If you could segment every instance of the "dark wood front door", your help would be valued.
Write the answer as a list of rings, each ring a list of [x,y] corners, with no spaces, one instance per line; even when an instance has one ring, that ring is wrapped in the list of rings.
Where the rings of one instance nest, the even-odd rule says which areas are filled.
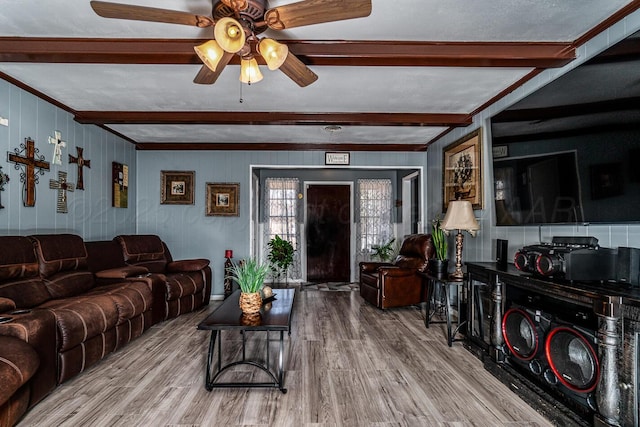
[[[349,282],[350,278],[350,202],[350,185],[308,185],[307,192],[306,247],[307,251],[307,281],[314,282],[341,281]]]

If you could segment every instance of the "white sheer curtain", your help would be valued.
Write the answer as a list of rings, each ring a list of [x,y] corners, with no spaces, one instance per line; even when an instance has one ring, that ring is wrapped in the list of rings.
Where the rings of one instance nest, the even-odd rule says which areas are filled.
[[[267,178],[265,181],[264,203],[265,221],[263,245],[263,255],[262,259],[267,260],[269,251],[268,242],[277,235],[281,238],[292,243],[295,251],[293,265],[289,267],[287,277],[289,279],[296,280],[301,278],[301,269],[299,245],[300,239],[300,227],[297,220],[298,206],[299,182],[298,178]]]
[[[356,224],[356,271],[358,271],[357,266],[360,261],[366,261],[370,260],[371,247],[387,243],[393,237],[392,216],[392,184],[390,179],[358,179],[357,184],[358,221]]]

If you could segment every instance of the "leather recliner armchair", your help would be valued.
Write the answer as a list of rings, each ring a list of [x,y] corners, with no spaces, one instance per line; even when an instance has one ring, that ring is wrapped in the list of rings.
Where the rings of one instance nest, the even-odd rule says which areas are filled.
[[[375,262],[360,262],[360,295],[367,301],[377,307],[383,309],[418,304],[424,301],[424,281],[422,276],[417,273],[427,271],[429,260],[435,256],[435,250],[430,234],[414,234],[406,237],[403,242],[399,253],[393,263]]]

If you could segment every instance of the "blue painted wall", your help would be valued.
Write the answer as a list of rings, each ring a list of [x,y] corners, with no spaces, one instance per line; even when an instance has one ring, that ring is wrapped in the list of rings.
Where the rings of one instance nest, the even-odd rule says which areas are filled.
[[[448,145],[482,126],[483,150],[483,180],[484,210],[474,211],[482,229],[474,239],[465,233],[463,261],[491,261],[495,259],[496,239],[507,239],[509,243],[509,253],[511,257],[524,245],[541,242],[550,242],[553,236],[593,236],[598,238],[600,246],[613,248],[624,246],[640,248],[640,224],[596,225],[585,226],[581,225],[569,226],[560,225],[548,226],[531,226],[495,227],[491,160],[489,118],[515,103],[531,93],[640,29],[640,11],[636,11],[577,49],[577,60],[561,68],[547,70],[475,116],[472,125],[467,128],[459,128],[450,133],[446,137],[429,147],[427,154],[427,193],[430,197],[426,199],[427,219],[442,213],[442,149]]]
[[[169,247],[175,259],[197,257],[210,258],[213,269],[213,295],[223,294],[223,277],[224,249],[233,249],[235,259],[248,257],[251,253],[250,191],[250,166],[301,167],[324,167],[324,151],[285,152],[267,151],[204,151],[184,152],[162,151],[139,151],[137,159],[138,182],[137,216],[138,234],[159,234]],[[160,179],[162,170],[195,171],[195,205],[160,205]],[[216,183],[227,182],[240,184],[240,217],[218,217],[205,215],[206,182]],[[351,167],[375,166],[404,167],[422,167],[426,161],[426,153],[351,152]]]
[[[74,121],[72,115],[5,81],[0,80],[0,116],[9,120],[9,126],[0,126],[0,164],[3,172],[9,175],[10,181],[0,195],[4,209],[0,209],[0,234],[71,233],[80,235],[86,240],[112,239],[116,234],[135,233],[136,165],[136,152],[133,145],[96,126],[80,124]],[[35,141],[35,146],[48,163],[52,161],[53,146],[48,143],[48,137],[53,136],[55,130],[60,131],[66,146],[62,151],[62,165],[50,165],[50,171],[39,176],[39,182],[36,186],[36,203],[34,207],[24,207],[22,199],[22,185],[20,181],[20,170],[16,170],[13,163],[7,162],[7,152],[13,152],[29,137]],[[91,168],[84,168],[84,189],[68,193],[68,214],[56,213],[57,191],[49,188],[49,179],[58,179],[58,171],[67,172],[69,183],[77,184],[77,164],[68,164],[68,154],[77,155],[76,146],[84,148],[83,158],[91,160]],[[129,208],[111,208],[111,174],[112,160],[130,166]]]

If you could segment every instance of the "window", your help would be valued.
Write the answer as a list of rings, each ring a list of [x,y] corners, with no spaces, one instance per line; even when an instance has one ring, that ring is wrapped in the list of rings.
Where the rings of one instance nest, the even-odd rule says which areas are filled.
[[[365,260],[370,252],[372,246],[383,244],[388,242],[393,237],[392,222],[392,184],[390,179],[358,179],[358,194],[359,222],[357,225],[357,234],[358,256],[359,260]]]
[[[300,274],[300,260],[298,248],[298,244],[300,236],[299,231],[299,226],[297,220],[299,184],[298,178],[267,178],[265,181],[265,209],[266,223],[264,229],[264,260],[268,259],[268,242],[277,235],[283,239],[291,242],[294,248],[294,262],[288,272],[289,278],[299,278]]]

